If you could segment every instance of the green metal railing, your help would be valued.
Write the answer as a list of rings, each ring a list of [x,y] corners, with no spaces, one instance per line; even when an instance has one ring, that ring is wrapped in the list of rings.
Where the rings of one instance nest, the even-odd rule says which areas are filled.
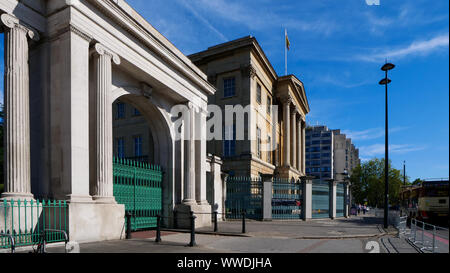
[[[141,162],[118,158],[113,158],[114,185],[114,195],[118,203],[125,205],[125,212],[131,214],[131,230],[135,231],[141,229],[154,228],[157,224],[157,215],[161,214],[162,204],[162,180],[163,174],[160,166],[158,166]]]
[[[272,198],[272,219],[303,219],[303,211],[302,207],[303,203],[303,184],[298,181],[292,181],[288,179],[276,178],[273,179]]]
[[[37,244],[43,231],[46,230],[45,234],[47,243],[61,242],[65,241],[64,233],[58,231],[63,231],[68,232],[67,225],[67,205],[66,201],[12,200],[3,200],[0,204],[0,233],[10,235],[14,238],[15,246],[25,246]],[[3,235],[0,239],[0,249],[10,248],[10,239]]]
[[[312,186],[312,218],[330,218],[330,183],[326,181],[314,180]]]
[[[226,199],[225,203],[226,211],[226,219],[242,219],[242,212],[245,212],[247,218],[257,220],[262,219],[263,185],[260,178],[242,177],[228,177],[226,181]]]
[[[338,183],[336,189],[336,217],[344,217],[345,205],[345,195],[344,197],[345,191],[345,185],[341,183]]]

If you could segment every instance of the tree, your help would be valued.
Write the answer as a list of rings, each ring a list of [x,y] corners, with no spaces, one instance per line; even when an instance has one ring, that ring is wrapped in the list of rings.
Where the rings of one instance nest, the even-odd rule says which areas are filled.
[[[384,159],[375,158],[355,168],[350,179],[352,186],[352,194],[354,202],[363,204],[363,203],[367,202],[369,206],[384,207],[385,183],[385,163]],[[389,163],[389,205],[396,205],[400,203],[400,191],[403,184],[403,176],[400,171],[391,167],[391,163]]]

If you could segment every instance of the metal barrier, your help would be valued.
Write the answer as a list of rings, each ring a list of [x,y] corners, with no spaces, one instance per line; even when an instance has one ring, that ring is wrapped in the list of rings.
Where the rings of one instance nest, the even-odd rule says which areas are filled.
[[[273,178],[272,203],[272,219],[303,219],[303,183],[297,181],[293,181],[293,182],[288,179],[277,178]]]
[[[134,231],[141,229],[152,228],[156,227],[157,215],[161,213],[162,205],[162,185],[163,173],[160,166],[124,159],[113,157],[113,163],[114,183],[113,190],[116,201],[120,204],[124,204],[126,213],[131,214],[131,230]]]
[[[14,237],[12,235],[8,234],[6,234],[0,233],[0,238],[3,237],[7,237],[10,243],[11,251],[11,253],[15,253],[15,246]]]
[[[448,253],[449,249],[449,231],[448,229],[437,226],[413,219],[411,219],[411,230],[407,239],[422,251],[432,252],[430,253],[443,252]]]
[[[254,178],[248,177],[228,177],[226,181],[226,189],[227,189],[225,205],[226,209],[226,219],[240,219],[243,211],[247,213],[247,218],[258,220],[263,219],[263,186],[262,179],[259,177]]]
[[[47,229],[46,238],[46,242],[50,243],[57,242],[61,242],[65,240],[62,232],[67,230],[67,205],[66,201],[13,200],[3,200],[0,204],[0,233],[8,236],[0,236],[0,249],[4,249],[11,248],[11,242],[10,235],[14,240],[15,247],[35,245],[40,239],[41,233]]]

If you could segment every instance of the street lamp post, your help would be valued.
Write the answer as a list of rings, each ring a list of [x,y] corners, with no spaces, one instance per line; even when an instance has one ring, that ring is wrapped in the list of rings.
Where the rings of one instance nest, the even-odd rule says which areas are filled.
[[[388,228],[388,216],[389,210],[388,212],[389,198],[389,183],[388,179],[389,173],[388,174],[389,169],[388,146],[388,89],[388,84],[392,82],[388,77],[388,71],[394,69],[395,65],[391,63],[385,63],[381,69],[383,71],[385,71],[385,78],[378,83],[381,85],[385,85],[385,193],[384,216],[384,228]]]

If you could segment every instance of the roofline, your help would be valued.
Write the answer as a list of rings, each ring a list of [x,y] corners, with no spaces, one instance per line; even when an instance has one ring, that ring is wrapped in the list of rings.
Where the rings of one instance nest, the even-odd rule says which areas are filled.
[[[252,50],[253,48],[257,54],[257,57],[260,57],[262,62],[271,75],[274,81],[278,80],[278,76],[271,63],[268,59],[258,42],[256,38],[250,35],[248,35],[237,39],[212,46],[207,49],[187,56],[189,58],[194,62],[199,61],[204,58],[210,57],[219,54],[223,53],[227,51],[245,47],[251,46]]]
[[[305,106],[306,114],[310,112],[310,109],[308,100],[304,86],[303,82],[296,77],[295,75],[292,74],[288,75],[282,76],[278,78],[278,82],[286,81],[290,81],[297,84],[301,87],[302,91],[304,94],[304,99],[303,96],[300,96],[300,98],[304,104]],[[305,99],[305,101],[302,100]]]
[[[216,90],[212,84],[208,82],[207,77],[196,65],[177,48],[164,36],[158,31],[133,8],[124,0],[87,0],[90,2],[104,10],[106,6],[111,7],[119,8],[120,12],[123,17],[114,13],[110,13],[110,18],[114,20],[120,20],[126,18],[128,22],[132,22],[136,28],[124,28],[124,30],[129,32],[136,37],[140,37],[135,33],[146,33],[145,38],[137,38],[147,40],[146,44],[149,48],[153,48],[158,55],[170,63],[176,69],[182,73],[196,84],[205,92],[209,94],[214,94]],[[151,45],[156,43],[156,46]]]

